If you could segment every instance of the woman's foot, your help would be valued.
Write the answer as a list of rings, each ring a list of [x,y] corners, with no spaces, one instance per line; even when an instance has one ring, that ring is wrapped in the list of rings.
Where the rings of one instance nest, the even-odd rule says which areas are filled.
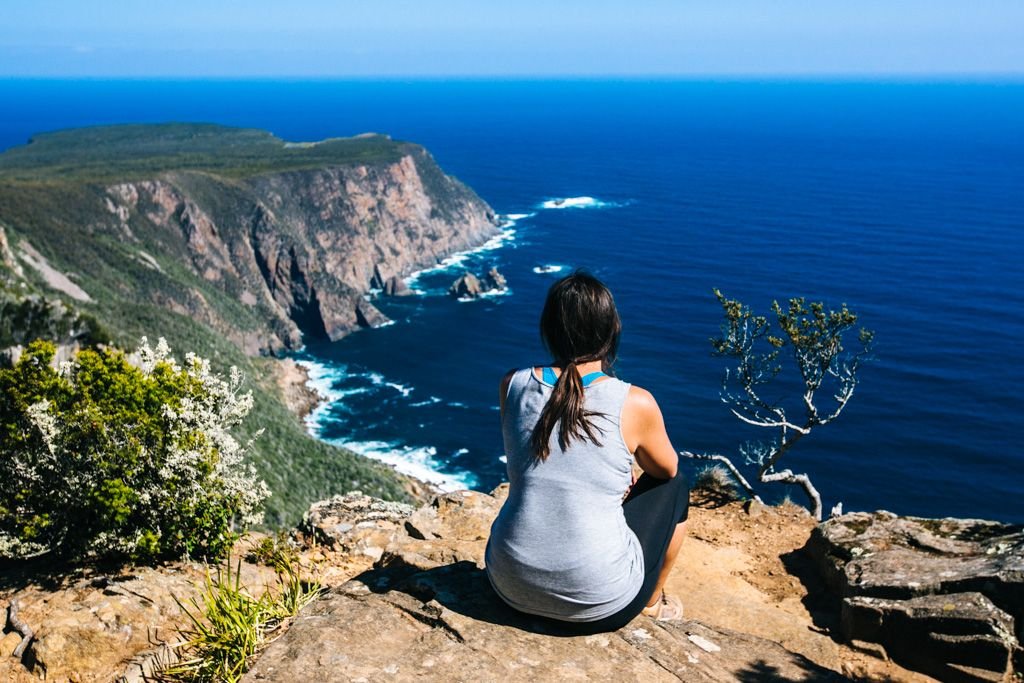
[[[667,596],[663,590],[661,594],[654,604],[646,607],[642,610],[642,614],[650,617],[658,621],[677,621],[682,619],[683,615],[683,607],[680,599],[675,596]]]

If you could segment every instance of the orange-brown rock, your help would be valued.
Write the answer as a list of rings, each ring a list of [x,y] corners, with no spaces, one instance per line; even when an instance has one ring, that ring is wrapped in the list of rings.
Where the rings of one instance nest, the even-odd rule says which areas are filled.
[[[181,260],[198,276],[254,310],[266,321],[258,330],[238,330],[196,290],[169,297],[163,292],[158,303],[206,323],[252,354],[299,348],[302,333],[335,341],[357,328],[382,324],[388,320],[364,297],[372,285],[390,288],[392,294],[406,293],[396,276],[433,265],[453,252],[476,246],[497,232],[497,219],[490,207],[459,181],[443,174],[423,147],[395,142],[398,157],[394,162],[353,163],[254,175],[243,178],[223,178],[208,172],[173,171],[149,179],[118,183],[105,189],[105,211],[128,241],[140,233],[160,235],[166,254]]]

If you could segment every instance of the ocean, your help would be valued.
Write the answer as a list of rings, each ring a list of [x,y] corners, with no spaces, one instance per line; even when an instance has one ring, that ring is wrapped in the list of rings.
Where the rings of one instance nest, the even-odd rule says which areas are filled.
[[[201,121],[264,128],[287,140],[304,141],[373,131],[424,144],[447,172],[469,184],[507,220],[501,238],[410,280],[420,295],[376,302],[395,324],[356,333],[336,343],[310,343],[298,354],[330,400],[308,418],[312,433],[446,486],[489,490],[505,478],[497,405],[497,383],[506,369],[546,362],[536,326],[546,289],[560,275],[583,266],[604,280],[616,296],[624,327],[617,374],[655,394],[676,448],[737,456],[742,443],[769,436],[736,420],[718,397],[726,363],[711,355],[710,341],[722,320],[713,287],[767,315],[772,300],[803,296],[837,306],[845,302],[876,335],[875,351],[844,414],[797,444],[780,464],[810,474],[829,508],[841,500],[845,510],[886,509],[902,514],[979,517],[1024,523],[1024,456],[1021,446],[1024,375],[1019,348],[1024,319],[1024,82],[584,80],[191,81],[3,80],[0,84],[0,149],[23,143],[33,132],[92,124],[157,121]],[[446,296],[447,286],[466,269],[479,274],[494,265],[509,279],[507,293],[465,303]],[[765,498],[803,500],[800,490],[775,485],[760,487]]]

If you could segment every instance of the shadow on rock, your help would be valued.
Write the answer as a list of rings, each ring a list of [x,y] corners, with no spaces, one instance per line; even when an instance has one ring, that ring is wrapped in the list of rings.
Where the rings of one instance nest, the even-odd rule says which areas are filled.
[[[523,614],[511,608],[499,598],[492,588],[484,570],[472,561],[461,561],[417,572],[397,579],[394,569],[376,569],[365,572],[354,579],[375,593],[402,592],[426,603],[433,601],[455,613],[474,620],[491,624],[510,627],[532,633],[563,637],[580,636],[579,632],[555,621]]]

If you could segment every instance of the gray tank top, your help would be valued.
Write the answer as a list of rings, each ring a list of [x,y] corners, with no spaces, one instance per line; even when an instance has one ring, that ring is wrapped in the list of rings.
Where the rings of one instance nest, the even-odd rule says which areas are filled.
[[[621,500],[631,481],[632,456],[623,439],[620,428],[620,416],[630,385],[612,377],[585,387],[585,409],[604,414],[590,419],[600,432],[601,447],[588,440],[573,440],[564,453],[557,442],[558,424],[551,434],[551,454],[545,462],[534,457],[530,444],[531,434],[554,387],[535,376],[532,367],[516,371],[509,384],[502,426],[510,489],[507,499],[492,526],[485,554],[486,572],[495,590],[508,604],[521,611],[569,621],[593,621],[614,613],[635,599],[645,576],[641,544],[624,519]]]

